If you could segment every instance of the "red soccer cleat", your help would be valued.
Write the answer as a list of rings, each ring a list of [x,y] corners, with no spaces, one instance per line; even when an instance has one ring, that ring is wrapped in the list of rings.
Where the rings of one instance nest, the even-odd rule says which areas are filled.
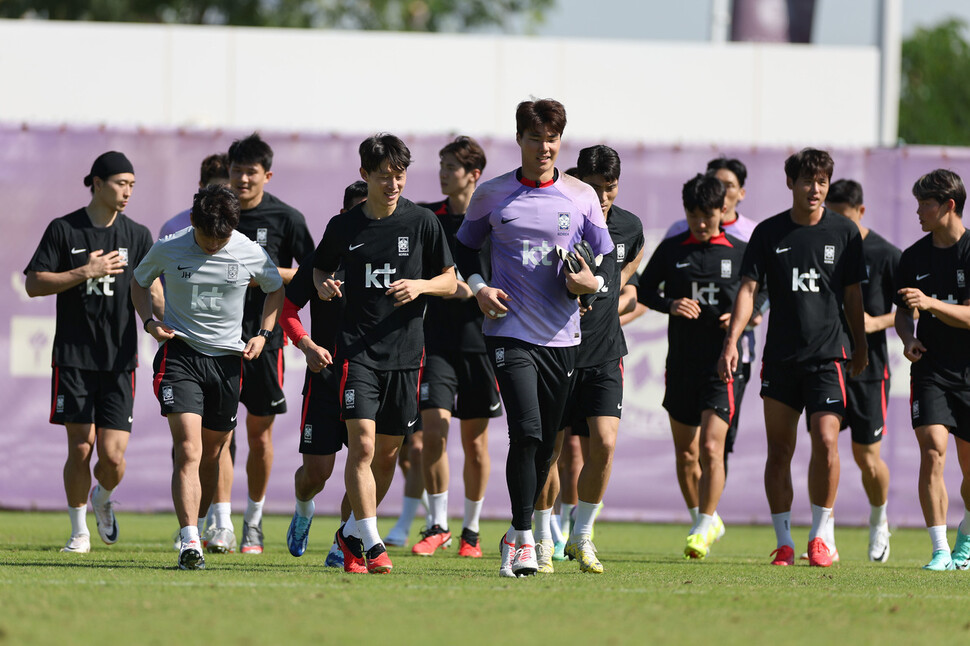
[[[821,537],[817,537],[809,542],[808,548],[809,562],[809,566],[826,567],[830,567],[834,561],[833,556],[824,541]]]
[[[794,564],[794,551],[792,547],[784,545],[771,552],[771,556],[775,558],[772,560],[771,565],[782,566],[790,566]]]
[[[365,573],[368,571],[363,557],[360,539],[353,537],[344,537],[342,530],[344,526],[342,525],[337,531],[335,537],[344,557],[344,570],[348,573]]]
[[[423,533],[423,538],[412,547],[412,554],[420,556],[431,556],[439,547],[446,550],[451,544],[451,535],[450,531],[443,529],[438,525],[434,525]]]
[[[458,554],[460,557],[475,558],[481,558],[483,556],[478,533],[474,532],[464,528],[460,540],[460,544]]]
[[[389,557],[383,544],[377,543],[366,553],[366,569],[368,573],[375,574],[382,574],[389,573],[393,566]]]

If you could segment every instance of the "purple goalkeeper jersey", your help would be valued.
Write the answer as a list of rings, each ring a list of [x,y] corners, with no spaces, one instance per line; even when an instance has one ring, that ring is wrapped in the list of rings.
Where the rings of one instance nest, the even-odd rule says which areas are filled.
[[[461,243],[474,249],[481,249],[487,238],[491,243],[491,286],[501,289],[510,297],[507,316],[493,320],[485,318],[482,332],[487,336],[511,337],[537,345],[559,347],[579,345],[581,339],[578,301],[567,291],[562,262],[556,251],[557,246],[571,251],[576,242],[586,239],[597,256],[609,253],[614,248],[599,202],[592,188],[579,180],[557,172],[556,179],[540,185],[520,179],[519,171],[512,171],[482,184],[476,189],[457,237]]]

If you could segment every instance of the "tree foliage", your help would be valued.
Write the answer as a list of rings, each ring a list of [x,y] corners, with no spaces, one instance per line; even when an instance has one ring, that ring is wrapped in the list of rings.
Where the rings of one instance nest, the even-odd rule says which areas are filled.
[[[341,28],[410,31],[465,31],[470,29],[494,27],[509,31],[522,20],[527,24],[539,24],[543,11],[554,6],[556,0],[87,0],[0,0],[0,18],[37,18],[41,19],[194,24],[215,24],[241,26]]]
[[[899,137],[908,144],[954,145],[965,146],[970,145],[970,74],[970,44],[966,41],[967,26],[964,21],[953,18],[931,28],[919,28],[903,43],[901,91],[899,110]]]

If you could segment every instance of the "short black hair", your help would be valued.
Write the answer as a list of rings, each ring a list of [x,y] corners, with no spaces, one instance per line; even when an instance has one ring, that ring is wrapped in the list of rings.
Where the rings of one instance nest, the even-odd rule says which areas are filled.
[[[190,218],[192,225],[203,234],[215,238],[224,239],[230,237],[233,231],[238,225],[240,217],[240,207],[238,199],[234,192],[225,186],[218,185],[204,186],[194,195]]]
[[[355,200],[367,197],[368,190],[367,183],[361,180],[359,180],[354,182],[345,188],[343,199],[343,209],[346,211],[353,207]]]
[[[846,204],[854,208],[858,208],[864,204],[862,186],[856,181],[849,179],[841,179],[831,184],[826,199],[826,203],[837,204]]]
[[[451,142],[443,147],[439,152],[439,158],[446,154],[450,154],[454,155],[459,164],[463,167],[466,172],[471,172],[475,170],[483,171],[487,163],[485,152],[475,139],[467,136],[458,136]]]
[[[621,171],[621,164],[619,155],[614,149],[605,145],[591,146],[580,150],[577,162],[577,172],[579,178],[585,178],[594,175],[601,175],[608,183],[619,179]]]
[[[744,187],[747,175],[747,170],[745,165],[738,159],[721,156],[709,161],[706,169],[708,173],[715,174],[718,170],[725,169],[733,173],[738,178],[739,187]]]
[[[682,192],[682,197],[684,209],[689,212],[697,210],[707,213],[714,211],[720,211],[724,206],[726,190],[722,182],[712,175],[704,174],[697,174],[683,185]]]
[[[580,178],[578,168],[576,167],[570,167],[564,171],[564,174],[573,177],[578,178],[576,179]]]
[[[546,128],[562,136],[566,125],[566,112],[564,107],[559,101],[552,99],[542,99],[534,101],[524,101],[518,104],[516,112],[516,121],[517,135],[522,135],[527,131],[542,133]]]
[[[828,152],[811,148],[805,148],[787,158],[784,165],[786,177],[794,182],[801,177],[818,178],[823,176],[830,180],[834,171],[834,161]]]
[[[273,160],[273,152],[270,146],[262,140],[259,134],[255,132],[244,138],[233,141],[228,151],[228,158],[231,165],[235,164],[239,165],[260,164],[266,172],[271,169]]]
[[[401,139],[391,133],[379,133],[362,141],[359,147],[360,163],[365,172],[371,173],[379,170],[382,164],[386,162],[391,170],[402,171],[406,170],[411,162],[410,151]]]
[[[915,183],[912,190],[913,195],[918,200],[934,199],[941,204],[953,198],[955,205],[955,211],[961,218],[966,201],[966,190],[963,182],[959,175],[947,169],[937,169],[920,177]]]
[[[206,157],[201,164],[200,171],[200,184],[203,186],[207,185],[212,179],[220,179],[229,180],[229,159],[227,153],[216,153]]]

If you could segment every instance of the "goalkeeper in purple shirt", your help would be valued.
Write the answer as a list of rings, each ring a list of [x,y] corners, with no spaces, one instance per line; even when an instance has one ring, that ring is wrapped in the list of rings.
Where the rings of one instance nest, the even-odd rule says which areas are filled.
[[[501,559],[500,575],[510,577],[534,574],[537,568],[532,522],[535,501],[545,482],[575,370],[576,349],[581,339],[577,295],[595,295],[608,281],[615,268],[615,253],[594,189],[554,168],[566,122],[565,109],[559,102],[547,99],[520,103],[516,112],[516,140],[521,149],[522,167],[480,185],[473,196],[464,221],[457,234],[456,259],[485,316],[483,331],[507,412],[510,442],[506,471],[512,510],[512,526],[500,541]],[[482,280],[479,250],[490,240],[491,284]],[[603,256],[598,266],[577,255],[563,259],[581,241],[588,243],[588,257]],[[583,571],[598,571],[591,543],[580,559]]]

